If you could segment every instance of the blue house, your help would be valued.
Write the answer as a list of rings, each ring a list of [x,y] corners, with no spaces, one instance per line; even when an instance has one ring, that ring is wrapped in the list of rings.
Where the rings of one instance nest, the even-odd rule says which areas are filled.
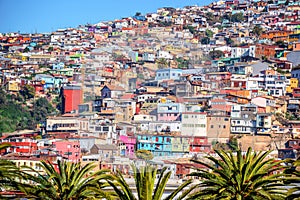
[[[171,156],[172,154],[172,146],[171,142],[172,140],[172,136],[166,135],[138,135],[137,138],[137,150],[144,149],[144,150],[148,150],[152,152],[154,156]]]
[[[61,63],[53,64],[52,69],[55,70],[60,70],[64,68],[65,66],[63,62],[59,62]]]
[[[166,69],[160,69],[156,70],[156,73],[155,80],[180,80],[180,78],[183,72],[182,73],[182,69],[178,69],[168,68]]]
[[[45,74],[38,74],[35,76],[35,80],[41,81],[43,84],[43,88],[46,89],[53,88],[54,86],[54,82],[55,78],[53,76]]]
[[[141,15],[137,15],[133,16],[133,19],[135,19],[139,21],[146,21],[146,17]]]

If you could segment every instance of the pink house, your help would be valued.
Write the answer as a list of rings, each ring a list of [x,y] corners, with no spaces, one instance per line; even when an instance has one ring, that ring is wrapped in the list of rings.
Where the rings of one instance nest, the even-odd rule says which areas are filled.
[[[180,115],[183,109],[183,105],[179,103],[158,103],[157,110],[157,120],[160,121],[176,121],[180,120]]]
[[[131,158],[135,156],[135,152],[136,138],[134,137],[127,136],[123,135],[122,134],[119,138],[121,144],[124,144],[124,148],[120,150],[122,151],[119,153],[124,156],[129,157]]]
[[[62,140],[57,141],[53,142],[53,144],[55,148],[58,152],[58,154],[62,156],[63,158],[68,160],[72,162],[79,162],[81,158],[80,142],[78,141]]]
[[[229,112],[231,111],[231,107],[232,103],[228,102],[226,99],[222,98],[214,98],[216,99],[212,99],[211,102],[211,109],[214,110],[219,110]]]

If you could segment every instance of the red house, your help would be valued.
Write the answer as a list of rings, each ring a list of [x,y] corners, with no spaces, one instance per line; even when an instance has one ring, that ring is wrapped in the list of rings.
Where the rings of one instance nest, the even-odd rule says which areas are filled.
[[[37,141],[30,138],[22,137],[15,137],[11,138],[7,138],[2,140],[1,143],[8,143],[12,145],[6,149],[6,152],[9,153],[16,153],[20,155],[29,155],[33,154],[37,149],[38,151]]]
[[[300,96],[300,88],[294,88],[293,91],[293,97],[295,98],[299,98]]]
[[[63,113],[70,113],[78,111],[78,108],[79,104],[83,103],[82,92],[81,87],[79,86],[71,85],[67,85],[69,86],[64,86],[61,91],[62,93],[62,101]]]
[[[190,145],[190,152],[209,152],[211,150],[211,146],[208,142],[208,141],[207,137],[194,137],[192,138],[191,138],[189,143]]]

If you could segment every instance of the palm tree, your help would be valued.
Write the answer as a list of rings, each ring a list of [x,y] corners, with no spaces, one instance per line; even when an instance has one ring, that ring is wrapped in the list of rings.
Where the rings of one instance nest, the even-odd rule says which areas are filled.
[[[227,152],[224,150],[215,150],[219,158],[211,156],[207,156],[209,163],[197,160],[193,160],[193,162],[200,164],[206,167],[207,169],[199,168],[197,172],[192,173],[189,175],[199,177],[201,182],[198,186],[198,191],[190,195],[189,199],[228,199],[233,200],[256,199],[260,200],[273,199],[284,199],[285,195],[284,183],[283,182],[284,177],[283,173],[279,173],[285,168],[282,164],[283,161],[277,161],[272,158],[267,158],[269,151],[265,152],[252,152],[252,148],[248,148],[247,152],[244,154],[241,150],[237,150],[235,155],[232,151]]]
[[[163,168],[160,173],[156,183],[156,176],[158,172],[157,168],[149,165],[147,165],[138,169],[135,165],[132,165],[133,173],[134,174],[135,188],[137,192],[137,199],[129,185],[124,178],[122,174],[118,171],[115,181],[108,181],[113,188],[120,200],[161,200],[162,196],[165,191],[166,185],[169,179],[172,172],[166,172],[166,167]],[[171,200],[173,199],[188,186],[193,182],[189,180],[182,184],[169,195],[164,200]],[[188,195],[195,187],[191,187],[185,191],[176,199],[182,199]]]
[[[291,187],[288,191],[288,193],[287,200],[300,200],[300,193],[299,195],[300,188],[300,169],[299,171],[300,164],[300,158],[297,159],[297,160],[292,163],[292,167],[288,168],[286,171],[287,174],[291,174],[292,176],[288,178],[287,177],[287,181],[289,181]]]
[[[46,161],[41,161],[41,166],[45,173],[46,174],[42,174],[36,170],[32,169],[35,174],[31,174],[27,173],[27,181],[34,183],[32,184],[28,184],[20,189],[28,195],[36,198],[56,200],[89,199],[100,198],[111,199],[111,194],[102,190],[106,185],[106,179],[110,179],[113,177],[109,174],[107,174],[108,170],[103,170],[92,172],[95,167],[94,163],[88,163],[82,167],[80,163],[74,163],[63,161],[58,161],[57,166],[58,167],[57,171],[54,165]]]
[[[158,66],[159,69],[167,68],[167,66],[171,63],[165,58],[160,58],[156,60],[156,62]]]
[[[18,182],[22,179],[22,175],[21,172],[14,162],[10,161],[11,160],[0,159],[0,191],[7,190],[15,190],[17,189],[19,184]],[[4,143],[0,144],[0,152],[1,152],[12,145],[9,144],[7,143]],[[1,194],[0,196],[1,198]]]

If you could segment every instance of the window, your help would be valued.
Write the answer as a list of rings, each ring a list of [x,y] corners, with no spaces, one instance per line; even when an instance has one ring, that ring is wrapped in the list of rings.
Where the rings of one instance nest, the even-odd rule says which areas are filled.
[[[211,128],[214,128],[214,125],[211,125]]]

